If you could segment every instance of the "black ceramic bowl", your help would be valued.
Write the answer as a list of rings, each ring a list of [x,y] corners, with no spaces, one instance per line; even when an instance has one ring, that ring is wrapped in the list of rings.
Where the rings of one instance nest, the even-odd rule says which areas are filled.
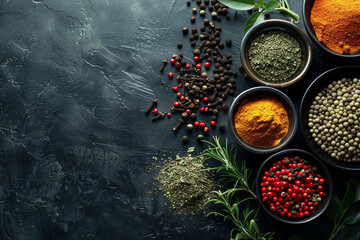
[[[314,140],[311,135],[310,130],[308,126],[308,116],[311,105],[318,93],[335,80],[339,80],[343,78],[360,78],[360,66],[347,66],[345,67],[338,67],[327,71],[322,74],[313,81],[313,82],[308,88],[302,100],[300,108],[300,124],[301,130],[309,147],[315,152],[318,157],[332,165],[339,168],[346,170],[360,170],[360,162],[354,163],[350,163],[343,161],[336,160],[331,158],[331,156],[324,151],[320,147]]]
[[[311,23],[311,11],[314,4],[315,0],[304,0],[303,9],[303,17],[305,25],[306,30],[311,39],[318,47],[326,52],[336,56],[348,58],[360,57],[360,53],[346,55],[337,53],[328,48],[327,46],[320,42],[318,40],[316,36],[315,31]]]
[[[292,23],[284,20],[267,20],[251,28],[245,35],[242,41],[241,46],[241,61],[245,71],[253,80],[262,85],[278,88],[286,87],[294,84],[299,81],[304,77],[308,70],[310,66],[312,59],[312,50],[311,46],[310,41],[304,31]],[[303,57],[301,61],[301,64],[297,72],[291,77],[285,81],[277,82],[276,83],[267,81],[260,76],[255,72],[252,69],[248,58],[249,54],[249,46],[254,39],[259,35],[270,30],[279,30],[284,31],[288,33],[294,37],[300,44],[302,55]]]
[[[325,211],[328,206],[330,202],[333,191],[333,185],[331,177],[329,173],[324,164],[313,155],[303,150],[297,149],[288,149],[274,154],[264,161],[259,170],[257,174],[256,181],[256,191],[257,197],[261,206],[265,211],[267,213],[274,218],[279,221],[290,224],[300,224],[308,222],[318,217]],[[314,214],[311,214],[310,216],[302,218],[290,219],[277,214],[270,211],[269,207],[264,205],[260,192],[261,188],[261,179],[265,171],[266,171],[271,167],[274,162],[279,161],[286,157],[296,157],[296,156],[309,161],[310,164],[317,167],[319,172],[325,180],[325,184],[323,186],[323,190],[326,194],[323,201],[320,203]]]
[[[291,101],[285,94],[278,90],[273,88],[267,87],[255,87],[244,91],[238,95],[231,105],[229,113],[230,132],[235,139],[241,146],[250,151],[261,154],[270,153],[278,151],[287,145],[295,135],[298,120],[296,110],[294,105]],[[271,95],[277,97],[278,100],[282,102],[287,112],[289,120],[289,125],[288,132],[286,135],[277,145],[269,147],[259,147],[248,143],[243,140],[236,131],[234,117],[236,112],[238,108],[243,102],[252,97],[257,96],[261,96],[263,95]]]

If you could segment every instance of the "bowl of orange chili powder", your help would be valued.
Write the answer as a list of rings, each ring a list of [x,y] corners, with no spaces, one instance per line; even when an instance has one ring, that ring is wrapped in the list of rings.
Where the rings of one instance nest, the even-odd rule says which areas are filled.
[[[246,149],[253,152],[262,154],[275,152],[281,149],[287,145],[295,135],[297,123],[298,121],[295,107],[291,100],[283,93],[279,90],[269,87],[254,87],[239,94],[233,102],[229,110],[230,131],[237,142]]]
[[[320,48],[333,55],[344,57],[360,57],[360,0],[342,1],[344,0],[305,0],[303,6],[303,14],[306,30],[313,42]]]

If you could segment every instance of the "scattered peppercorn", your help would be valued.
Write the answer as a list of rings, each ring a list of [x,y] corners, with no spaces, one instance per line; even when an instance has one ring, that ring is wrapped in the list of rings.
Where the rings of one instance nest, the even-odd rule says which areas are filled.
[[[178,49],[181,49],[182,48],[182,44],[183,43],[179,42],[177,44]]]
[[[183,27],[182,30],[183,34],[186,35],[188,34],[188,29],[189,31],[188,27]]]

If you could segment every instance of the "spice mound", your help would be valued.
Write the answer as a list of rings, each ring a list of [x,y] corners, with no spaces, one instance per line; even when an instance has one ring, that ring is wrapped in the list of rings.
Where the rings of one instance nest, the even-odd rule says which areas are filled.
[[[329,48],[339,54],[349,54],[360,50],[360,0],[345,1],[339,0],[316,0],[311,11],[311,22],[316,34],[317,39]]]
[[[288,132],[289,121],[287,112],[284,106],[275,96],[265,95],[266,96],[254,97],[244,101],[237,110],[234,117],[236,130],[240,137],[245,141],[250,144],[262,147],[267,147],[277,145]]]
[[[160,190],[164,191],[165,197],[171,202],[171,207],[180,213],[194,213],[199,210],[210,197],[210,192],[213,187],[213,182],[207,171],[203,171],[204,169],[203,161],[201,157],[193,157],[189,155],[184,157],[177,157],[177,160],[170,159],[162,166],[157,179],[160,183]]]
[[[249,50],[249,59],[250,65],[254,72],[266,81],[271,82],[276,82],[285,81],[292,77],[298,70],[301,64],[302,54],[299,42],[290,34],[286,32],[278,30],[273,31],[268,31],[259,35],[250,43]]]
[[[318,168],[310,164],[308,161],[297,156],[295,157],[286,157],[280,161],[275,162],[267,171],[265,171],[261,179],[261,192],[262,202],[269,207],[271,211],[283,217],[296,219],[306,217],[314,214],[325,194],[323,187],[326,181],[318,172]]]
[[[360,80],[356,78],[352,79],[344,78],[338,81],[335,81],[330,84],[321,92],[316,96],[310,108],[308,118],[308,125],[310,129],[310,133],[317,144],[334,159],[350,162],[360,162],[360,122]]]

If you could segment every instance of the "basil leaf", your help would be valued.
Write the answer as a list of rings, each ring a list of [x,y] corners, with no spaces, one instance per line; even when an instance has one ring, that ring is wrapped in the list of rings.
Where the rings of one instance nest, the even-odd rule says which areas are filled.
[[[268,12],[270,12],[274,10],[279,4],[278,2],[274,0],[270,0],[265,6],[265,10]]]
[[[255,1],[253,0],[220,0],[218,1],[225,5],[236,10],[247,10],[252,9],[255,5]]]
[[[262,7],[264,6],[259,5],[261,4],[255,3],[255,7],[259,8],[260,9],[264,8]]]
[[[249,18],[246,23],[244,31],[244,35],[252,26],[254,26],[259,23],[263,21],[264,21],[265,17],[264,16],[264,12],[254,12]]]
[[[325,216],[331,221],[335,222],[339,220],[340,220],[342,214],[344,210],[342,206],[340,201],[336,195],[331,199],[329,206],[325,212]]]
[[[263,7],[264,5],[264,0],[259,0],[260,5]]]
[[[360,232],[358,230],[352,229],[348,231],[343,235],[343,239],[346,240],[356,240],[360,239]]]
[[[353,204],[347,213],[346,216],[344,220],[344,224],[346,224],[351,225],[356,223],[360,221],[360,201],[356,201],[354,205]]]

